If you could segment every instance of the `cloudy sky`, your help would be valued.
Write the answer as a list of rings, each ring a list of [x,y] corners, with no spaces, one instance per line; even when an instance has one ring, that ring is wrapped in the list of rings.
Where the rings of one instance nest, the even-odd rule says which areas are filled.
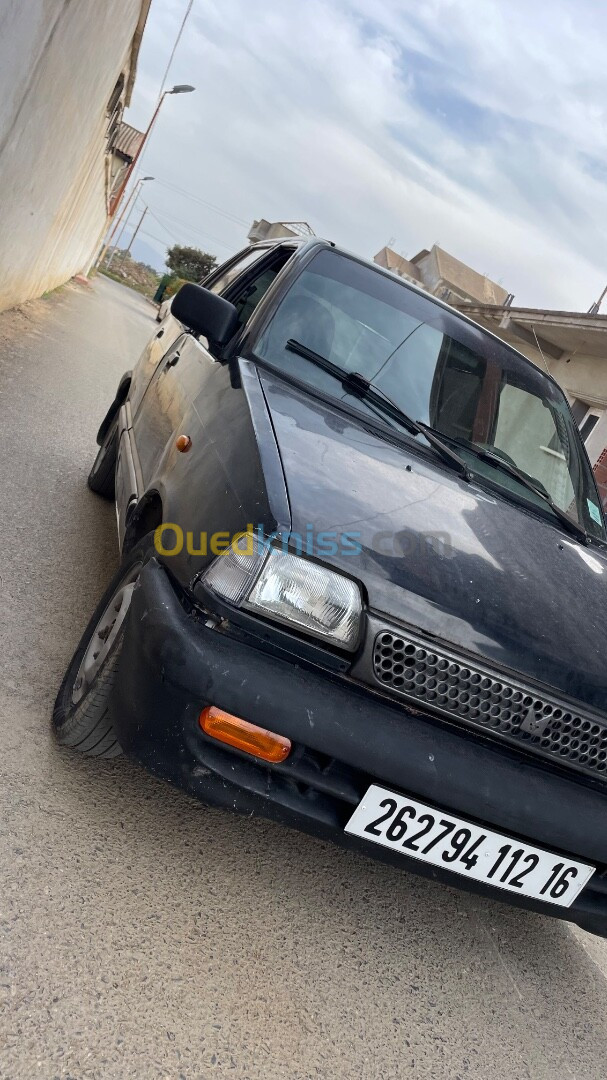
[[[167,83],[195,84],[196,94],[167,97],[142,164],[158,180],[144,188],[150,209],[140,236],[162,258],[167,242],[191,243],[214,253],[220,261],[243,245],[252,219],[307,220],[318,233],[370,258],[386,242],[408,257],[435,242],[515,293],[515,304],[586,310],[607,283],[607,6],[594,0],[407,0],[196,0]],[[128,122],[146,127],[187,0],[152,0]]]

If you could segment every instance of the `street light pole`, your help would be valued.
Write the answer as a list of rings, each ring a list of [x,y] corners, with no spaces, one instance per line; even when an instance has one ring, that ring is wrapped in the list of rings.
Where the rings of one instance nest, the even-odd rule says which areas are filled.
[[[135,205],[137,196],[144,182],[155,179],[151,176],[144,176],[138,180],[130,194],[124,206],[122,211],[112,229],[95,263],[95,267],[102,263],[116,233],[128,209],[129,212],[117,238],[114,248],[115,250],[123,233],[127,225]],[[113,252],[108,262],[109,267],[113,258]]]
[[[134,241],[148,211],[148,206],[146,205],[143,210],[141,216],[129,242],[128,246],[123,253],[120,263],[120,269],[122,268],[129,254]]]
[[[149,124],[145,132],[135,155],[127,171],[124,179],[118,191],[110,203],[109,214],[113,215],[121,199],[137,161],[141,154],[144,146],[150,135],[165,97],[169,95],[194,92],[195,88],[187,84],[178,84],[171,89],[163,92],[159,99]]]
[[[112,251],[107,262],[106,269],[109,269],[116,255],[119,250],[119,246],[123,235],[128,227],[130,219],[137,204],[137,198],[135,198],[133,202],[130,210],[119,233],[116,238]]]

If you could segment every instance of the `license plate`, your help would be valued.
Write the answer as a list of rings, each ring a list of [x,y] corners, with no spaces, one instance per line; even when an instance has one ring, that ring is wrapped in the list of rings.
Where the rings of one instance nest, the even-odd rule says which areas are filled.
[[[486,883],[497,888],[559,906],[569,907],[594,873],[595,867],[529,845],[385,789],[372,784],[345,827],[345,831],[427,863],[448,869],[469,879]]]

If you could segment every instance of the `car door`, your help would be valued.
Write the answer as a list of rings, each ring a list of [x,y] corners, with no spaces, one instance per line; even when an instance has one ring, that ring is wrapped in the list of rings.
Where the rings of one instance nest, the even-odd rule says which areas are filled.
[[[129,394],[129,398],[132,414],[135,415],[139,407],[155,371],[163,357],[183,332],[183,326],[168,312],[161,325],[146,346],[134,369]]]
[[[192,348],[193,337],[183,331],[165,355],[155,371],[139,409],[133,418],[132,427],[137,462],[141,475],[142,491],[148,488],[158,462],[173,433],[179,434],[179,428],[190,402],[196,395],[201,375],[198,354],[200,350]]]
[[[190,405],[198,395],[203,383],[225,367],[211,351],[205,338],[194,339],[191,334],[185,332],[177,338],[156,369],[132,423],[136,463],[139,467],[143,491],[148,488],[164,452],[171,439],[180,434],[180,427]],[[262,257],[253,260],[247,252],[242,261],[244,267],[239,275],[234,274],[235,264],[231,264],[222,282],[221,276],[210,282],[208,287],[233,302],[239,311],[239,333],[243,329],[254,310],[294,252],[294,246],[280,246],[262,250]]]
[[[160,362],[183,332],[183,327],[172,315],[170,309],[172,297],[161,305],[160,311],[164,311],[161,325],[146,346],[134,368],[129,394],[132,416],[136,415],[153,376]],[[248,248],[227,260],[213,271],[204,281],[204,286],[223,295],[233,282],[249,268],[267,257],[269,250],[267,246],[261,247],[256,246]]]

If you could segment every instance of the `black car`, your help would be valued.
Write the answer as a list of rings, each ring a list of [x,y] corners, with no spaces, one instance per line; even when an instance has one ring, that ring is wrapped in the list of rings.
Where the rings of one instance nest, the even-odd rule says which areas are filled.
[[[554,381],[517,352],[454,310],[379,268],[320,239],[250,246],[198,285],[185,285],[135,368],[124,376],[98,434],[99,451],[88,481],[93,490],[116,501],[122,564],[84,633],[58,695],[53,722],[59,743],[107,758],[122,751],[209,804],[271,818],[430,876],[575,922],[596,934],[607,935],[607,536],[595,480],[565,397]]]

